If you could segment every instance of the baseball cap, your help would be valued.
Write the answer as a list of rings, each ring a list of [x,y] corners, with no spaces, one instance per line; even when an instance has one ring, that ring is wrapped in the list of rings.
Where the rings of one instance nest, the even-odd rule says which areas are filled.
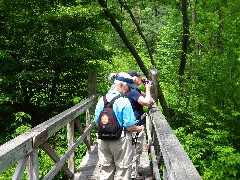
[[[128,71],[128,74],[133,77],[136,76],[141,76],[143,74],[140,72],[135,71],[137,70],[132,70]]]
[[[135,88],[137,86],[134,84],[133,77],[131,77],[128,73],[122,72],[120,73],[118,73],[115,80],[117,81],[121,81],[127,83],[131,88]]]

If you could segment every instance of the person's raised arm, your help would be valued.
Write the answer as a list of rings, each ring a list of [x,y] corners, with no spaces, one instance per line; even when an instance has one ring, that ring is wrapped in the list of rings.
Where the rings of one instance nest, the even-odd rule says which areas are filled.
[[[146,90],[145,94],[144,92],[141,92],[142,96],[140,96],[137,100],[138,103],[143,106],[148,106],[150,103],[151,97],[150,90],[152,86],[152,84],[150,83],[146,83],[145,88],[146,86]]]

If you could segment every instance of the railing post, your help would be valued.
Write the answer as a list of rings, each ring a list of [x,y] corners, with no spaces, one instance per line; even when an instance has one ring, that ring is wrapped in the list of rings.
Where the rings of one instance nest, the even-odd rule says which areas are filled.
[[[159,87],[158,80],[158,72],[156,68],[154,67],[156,66],[152,66],[149,72],[149,78],[153,83],[153,85],[151,89],[151,95],[154,100],[156,103],[157,106],[158,104],[158,85]]]
[[[91,123],[90,113],[89,109],[87,110],[86,111],[86,127],[88,127]],[[91,138],[91,134],[90,131],[87,135],[86,139],[87,139],[89,145],[93,144],[92,143]]]
[[[88,75],[88,97],[93,96],[91,95],[96,94],[97,88],[97,74],[96,70],[94,71],[90,71]]]
[[[93,96],[91,95],[96,94],[97,90],[97,69],[92,69],[94,70],[90,70],[88,76],[88,97]],[[91,114],[95,113],[94,112],[95,107],[96,105],[96,101],[95,104],[86,111],[86,127],[88,127],[91,123]],[[86,140],[90,146],[92,144],[91,135],[90,131],[87,135]]]
[[[147,137],[148,151],[149,149],[152,145],[152,135],[151,137],[152,127],[153,126],[152,123],[150,114],[149,112],[147,117],[146,124],[146,129]]]
[[[34,148],[32,152],[29,154],[28,167],[28,179],[31,180],[38,180],[39,178],[39,168],[38,153],[38,147]]]
[[[167,173],[165,165],[163,165],[163,180],[167,180],[168,178],[167,177]]]
[[[19,159],[18,165],[16,169],[12,178],[12,180],[15,180],[22,179],[22,176],[25,169],[27,165],[29,159],[29,155],[24,156],[20,161]]]
[[[74,142],[74,120],[73,120],[67,124],[67,134],[68,144],[68,148],[69,150],[72,145],[73,147]],[[74,151],[70,156],[68,160],[68,166],[69,170],[73,173],[75,172],[75,164]]]
[[[97,90],[97,73],[96,69],[91,71],[90,71],[88,75],[88,97],[90,97],[94,94],[96,94]],[[92,114],[93,114],[95,106],[94,104],[89,110],[91,115]]]

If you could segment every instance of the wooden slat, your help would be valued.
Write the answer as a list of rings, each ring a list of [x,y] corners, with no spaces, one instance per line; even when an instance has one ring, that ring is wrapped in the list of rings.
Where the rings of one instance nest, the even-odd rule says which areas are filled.
[[[166,168],[168,179],[181,180],[199,180],[202,178],[201,177],[194,166],[192,162],[185,151],[184,150],[173,131],[169,125],[165,118],[157,107],[154,105],[152,113],[154,128],[155,126],[156,135],[159,142],[162,154]]]
[[[152,159],[153,169],[153,176],[154,176],[156,180],[161,180],[159,170],[158,163],[155,153],[154,146],[151,146],[150,150],[151,150]]]
[[[95,124],[96,123],[91,124],[84,132],[85,133],[81,135],[76,141],[74,145],[70,148],[68,150],[62,157],[53,167],[47,174],[43,179],[45,180],[49,180],[54,178],[54,177],[58,172],[59,170],[64,164],[67,160],[68,158],[74,151],[82,142],[86,137],[87,133],[88,133],[94,128]]]
[[[152,168],[150,162],[148,151],[149,147],[147,143],[147,140],[146,133],[144,133],[144,136],[142,153],[140,156],[140,163],[138,167],[138,172],[141,176],[143,178],[146,180],[152,180]]]
[[[19,159],[18,165],[16,169],[12,178],[12,179],[17,180],[23,179],[22,178],[22,176],[28,162],[29,156],[30,155],[28,155],[24,156],[20,161]]]
[[[77,119],[75,119],[75,123],[77,127],[79,132],[81,133],[79,134],[83,134],[84,132],[84,131],[80,123]],[[90,148],[90,145],[86,138],[85,137],[84,141],[89,151]]]
[[[151,120],[149,116],[147,116],[146,123],[146,127],[147,139],[147,143],[149,147],[153,144],[152,139],[151,133],[152,129],[152,124]]]
[[[29,154],[28,165],[28,179],[31,180],[38,180],[39,178],[39,168],[38,153],[38,148],[36,148]]]
[[[68,150],[72,145],[73,147],[74,141],[74,120],[72,121],[71,122],[67,124],[67,132],[68,146]],[[68,166],[69,170],[73,173],[75,172],[75,163],[74,156],[74,152],[69,156],[68,161]]]
[[[100,178],[100,171],[101,167],[99,163],[98,144],[97,142],[93,142],[90,149],[88,150],[86,154],[82,160],[78,169],[77,170],[78,173],[75,174],[74,180],[86,180],[90,179],[95,180],[99,180]],[[138,171],[142,178],[143,178],[146,180],[152,180],[152,172],[149,158],[148,153],[146,141],[146,135],[144,135],[143,151],[140,157],[140,162]]]
[[[77,170],[78,173],[75,174],[74,179],[75,180],[99,179],[100,173],[99,155],[98,154],[98,144],[97,142],[93,142],[93,143],[90,147],[86,153],[86,154],[83,158],[80,164],[80,165]]]
[[[47,154],[55,163],[59,161],[60,159],[59,157],[47,142],[44,142],[44,143],[39,146],[47,153]],[[72,178],[73,178],[74,174],[70,171],[66,165],[63,165],[61,168],[62,171],[67,175],[69,179]]]
[[[86,111],[86,127],[88,127],[91,123],[90,113],[89,109],[87,110]],[[88,144],[92,144],[90,132],[87,134],[86,140],[88,141]]]

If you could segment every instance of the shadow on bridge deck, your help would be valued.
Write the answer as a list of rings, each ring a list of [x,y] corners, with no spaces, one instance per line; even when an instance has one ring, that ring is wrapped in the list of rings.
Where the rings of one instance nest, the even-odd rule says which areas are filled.
[[[94,142],[90,149],[86,154],[83,159],[78,169],[77,168],[77,172],[75,175],[74,180],[99,180],[100,170],[99,162],[98,149],[98,143],[96,142]],[[141,174],[144,179],[147,180],[152,180],[152,172],[149,159],[148,153],[147,144],[145,144],[143,150],[143,152],[140,158],[139,174]]]

